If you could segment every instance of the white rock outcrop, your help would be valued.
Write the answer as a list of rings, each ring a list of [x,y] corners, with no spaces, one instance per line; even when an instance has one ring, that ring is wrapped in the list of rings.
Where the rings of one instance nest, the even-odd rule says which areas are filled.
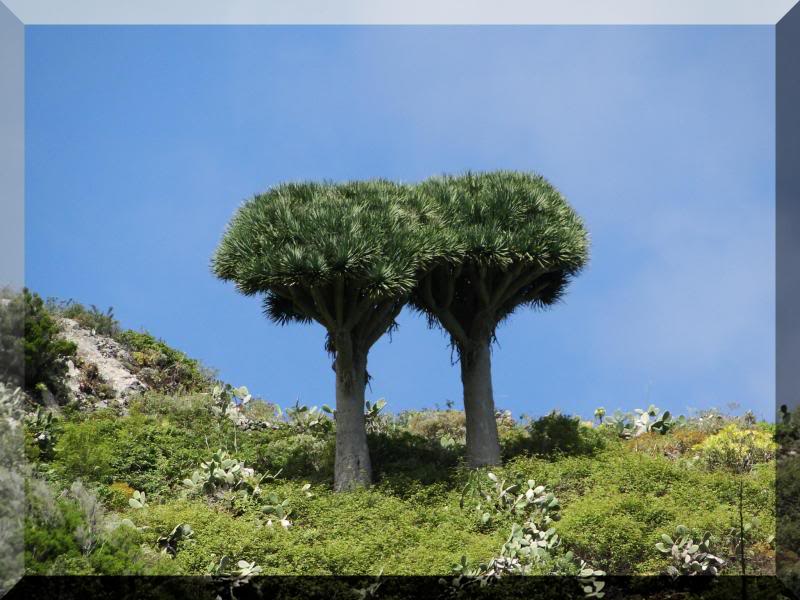
[[[62,337],[75,343],[77,347],[77,356],[83,365],[94,365],[103,381],[113,389],[118,403],[125,404],[129,396],[146,390],[147,386],[143,383],[123,364],[123,360],[130,361],[126,351],[120,344],[113,339],[83,328],[74,320],[62,317],[60,321]],[[85,395],[80,389],[81,372],[71,360],[68,364],[67,385],[74,396],[79,399],[85,399]]]

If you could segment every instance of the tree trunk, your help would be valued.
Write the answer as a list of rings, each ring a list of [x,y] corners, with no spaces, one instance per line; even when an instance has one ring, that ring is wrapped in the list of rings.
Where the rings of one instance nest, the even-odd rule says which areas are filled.
[[[355,347],[349,335],[337,336],[335,368],[336,374],[336,448],[334,482],[334,491],[345,491],[361,486],[369,486],[371,482],[371,464],[367,442],[366,426],[364,413],[366,376],[366,353]]]
[[[463,387],[466,418],[466,440],[468,465],[473,468],[490,465],[497,465],[501,463],[501,458],[492,389],[490,340],[473,343],[460,351],[461,376]]]

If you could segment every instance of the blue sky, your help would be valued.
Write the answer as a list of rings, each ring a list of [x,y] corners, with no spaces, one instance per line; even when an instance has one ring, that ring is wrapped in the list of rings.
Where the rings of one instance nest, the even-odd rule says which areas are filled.
[[[245,297],[210,275],[209,259],[230,216],[243,200],[283,180],[385,177],[412,182],[437,173],[501,168],[539,171],[556,185],[585,219],[592,238],[592,263],[573,283],[562,304],[547,312],[520,312],[500,328],[493,358],[496,404],[517,414],[539,415],[555,408],[589,417],[596,407],[631,409],[652,403],[677,412],[736,403],[770,419],[774,402],[774,29],[765,27],[292,27],[28,27],[26,46],[26,283],[39,293],[113,308],[125,327],[144,328],[219,370],[220,377],[278,404],[333,402],[333,376],[321,326],[275,326],[262,317],[259,300]],[[380,340],[370,353],[371,399],[385,397],[394,411],[461,401],[461,385],[445,337],[406,311],[394,336]]]

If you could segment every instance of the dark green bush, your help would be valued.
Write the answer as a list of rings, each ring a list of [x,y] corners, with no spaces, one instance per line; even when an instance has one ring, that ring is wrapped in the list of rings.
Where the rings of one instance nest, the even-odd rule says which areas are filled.
[[[67,394],[63,381],[67,371],[66,360],[75,355],[76,348],[75,344],[58,337],[59,329],[57,322],[47,310],[41,297],[24,288],[20,294],[9,294],[0,305],[0,365],[2,378],[4,382],[13,386],[21,385],[31,393],[44,388],[62,400],[66,399]]]
[[[42,480],[32,480],[29,485],[28,504],[25,520],[25,556],[26,574],[49,575],[140,575],[170,573],[169,566],[164,566],[160,556],[146,553],[142,547],[143,537],[137,529],[116,519],[111,521],[100,515],[99,522],[88,524],[87,515],[73,497],[63,495],[57,498]],[[98,538],[91,548],[82,547],[80,530],[87,527],[93,527]],[[84,492],[85,497],[93,498],[90,492]]]
[[[77,348],[75,344],[58,337],[59,329],[58,324],[45,308],[41,298],[25,289],[23,293],[25,307],[25,388],[33,391],[39,384],[43,384],[52,393],[63,396],[63,379],[67,372],[66,359],[75,355]]]
[[[241,451],[238,456],[248,464],[252,465],[257,471],[274,473],[280,470],[283,478],[308,478],[318,481],[328,481],[333,476],[334,440],[332,435],[316,436],[305,433],[293,434],[286,432],[266,432],[261,434],[255,433],[248,436],[243,436],[240,446]]]
[[[103,483],[111,483],[114,471],[112,465],[117,453],[116,436],[118,425],[114,416],[98,413],[83,421],[65,423],[55,447],[55,453],[59,470],[65,481],[80,480]]]
[[[463,456],[464,447],[459,445],[445,448],[437,439],[428,439],[402,430],[385,434],[372,434],[368,435],[373,471],[377,480],[398,479],[402,481],[409,480],[429,484],[450,479],[453,474],[453,470]]]
[[[527,427],[527,436],[515,428],[503,435],[503,446],[505,455],[509,457],[521,454],[535,454],[549,456],[558,454],[571,455],[591,455],[604,447],[605,439],[602,434],[592,428],[582,424],[579,417],[563,415],[555,411],[529,423]]]
[[[26,572],[32,574],[49,574],[54,562],[59,558],[63,561],[68,558],[80,563],[82,556],[81,549],[74,536],[75,531],[83,522],[82,514],[74,502],[61,498],[56,501],[56,512],[51,515],[46,516],[35,510],[29,510],[25,520],[25,558]]]
[[[780,526],[777,532],[777,545],[779,561],[785,566],[793,560],[800,558],[800,503],[798,499],[800,495],[800,455],[792,455],[781,458],[777,470],[777,515],[780,521]],[[800,568],[797,573],[800,575]]]

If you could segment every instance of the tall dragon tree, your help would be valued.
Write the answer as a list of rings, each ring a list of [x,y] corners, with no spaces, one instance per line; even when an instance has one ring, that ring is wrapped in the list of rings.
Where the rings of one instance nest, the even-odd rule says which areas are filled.
[[[468,463],[474,467],[497,464],[501,461],[491,376],[491,349],[498,325],[521,307],[549,308],[562,296],[570,279],[579,272],[588,260],[588,235],[580,218],[557,190],[541,176],[521,172],[500,171],[430,178],[416,186],[416,193],[423,202],[432,204],[452,238],[456,260],[451,256],[441,260],[421,277],[411,303],[427,316],[430,324],[446,330],[459,358],[466,416]]]
[[[339,491],[371,483],[371,463],[367,443],[364,408],[368,350],[392,326],[427,264],[443,253],[434,250],[435,235],[421,222],[431,223],[421,200],[409,198],[408,188],[382,180],[360,182],[281,184],[245,203],[232,218],[212,260],[212,270],[220,279],[233,281],[240,292],[247,295],[262,294],[265,316],[280,324],[317,322],[327,329],[326,348],[334,358],[336,389],[336,446],[334,488]]]

